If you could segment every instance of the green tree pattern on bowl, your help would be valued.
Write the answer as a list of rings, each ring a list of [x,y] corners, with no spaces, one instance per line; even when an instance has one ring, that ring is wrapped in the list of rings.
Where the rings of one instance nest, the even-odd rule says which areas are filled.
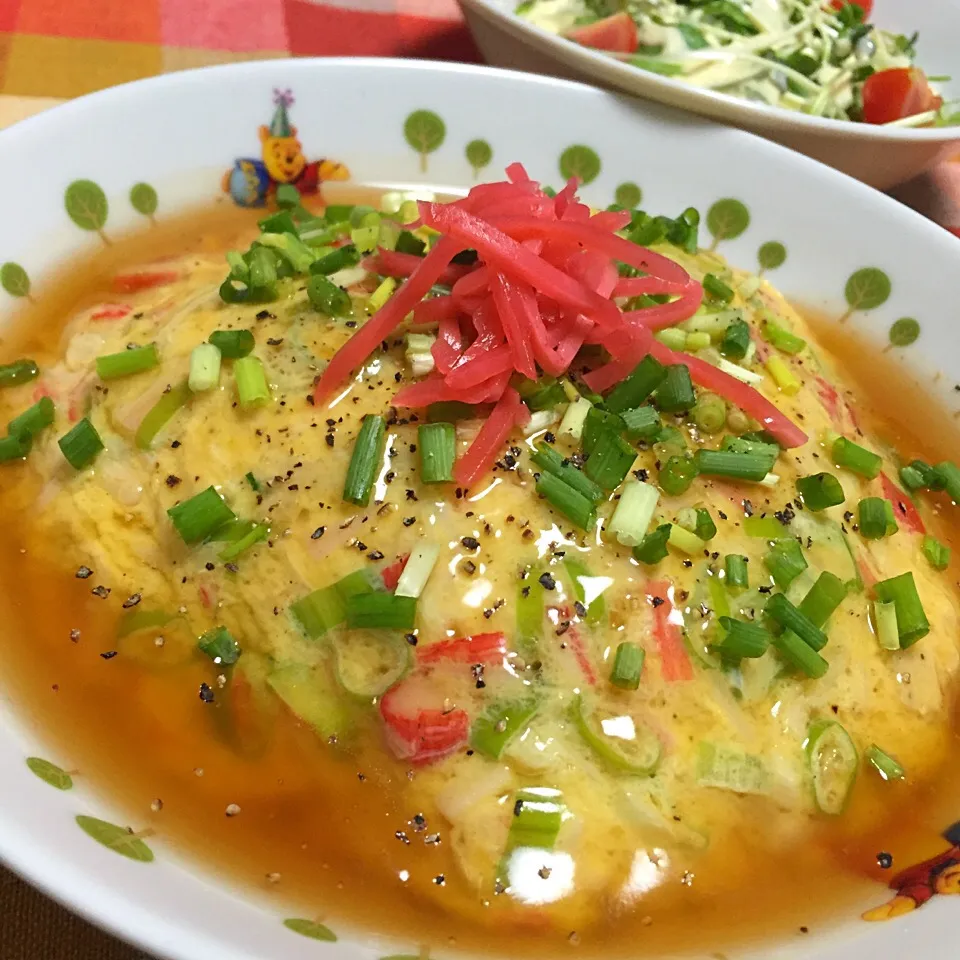
[[[412,112],[406,119],[403,128],[405,140],[420,155],[420,166],[421,172],[426,173],[428,169],[428,155],[438,149],[444,142],[446,135],[446,127],[442,118],[433,111],[423,109]]]
[[[25,760],[27,766],[37,777],[58,790],[65,791],[72,789],[73,781],[71,774],[49,761],[38,757],[29,757]]]
[[[320,922],[302,918],[288,918],[283,921],[284,926],[304,937],[327,942],[336,942],[338,938],[327,926]]]
[[[32,301],[30,279],[25,269],[17,263],[7,262],[0,266],[0,285],[10,295],[19,298],[25,298]]]
[[[478,179],[480,171],[491,163],[493,155],[493,151],[490,145],[486,140],[480,139],[476,139],[471,141],[466,145],[465,152],[466,159],[471,166],[473,173],[474,179]]]

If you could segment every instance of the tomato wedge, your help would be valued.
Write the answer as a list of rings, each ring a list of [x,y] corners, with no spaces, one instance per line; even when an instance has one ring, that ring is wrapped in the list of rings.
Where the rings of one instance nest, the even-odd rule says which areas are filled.
[[[923,71],[915,67],[884,70],[869,76],[862,87],[864,121],[871,124],[885,124],[939,108],[943,101],[931,88]]]
[[[565,34],[568,38],[582,45],[596,49],[621,53],[634,53],[638,46],[638,35],[636,25],[628,13],[622,12],[585,25],[576,27]]]

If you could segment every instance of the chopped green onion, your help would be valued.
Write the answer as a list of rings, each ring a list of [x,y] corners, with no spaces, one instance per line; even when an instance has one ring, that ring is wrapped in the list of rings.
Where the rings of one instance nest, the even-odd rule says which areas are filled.
[[[772,541],[781,538],[785,531],[784,527],[774,516],[759,516],[755,515],[744,518],[743,529],[747,536],[766,539]]]
[[[456,427],[451,423],[436,422],[418,425],[418,451],[420,459],[421,481],[428,484],[449,482],[453,480],[453,467],[456,451]]]
[[[235,664],[241,656],[241,649],[237,641],[226,627],[220,626],[204,633],[199,639],[197,645],[199,649],[218,665],[225,666],[230,666]]]
[[[701,555],[705,548],[705,542],[695,535],[678,524],[672,524],[668,540],[669,544],[689,556],[696,556]]]
[[[645,536],[659,500],[659,493],[654,485],[636,481],[626,483],[621,492],[620,499],[609,522],[608,528],[618,542],[626,546],[635,546],[641,543]]]
[[[495,760],[499,760],[510,743],[517,735],[525,730],[539,709],[539,700],[533,696],[510,701],[501,701],[490,704],[472,723],[469,738],[470,746],[481,754]]]
[[[611,585],[612,581],[609,577],[593,577],[586,566],[574,557],[568,554],[564,559],[564,565],[571,578],[575,597],[587,610],[586,621],[591,624],[601,623],[606,615],[606,604],[602,593]]]
[[[372,315],[383,307],[393,294],[397,286],[397,279],[390,277],[386,277],[378,286],[370,296],[368,300],[365,308],[368,315]]]
[[[55,405],[50,397],[44,396],[29,408],[8,423],[8,434],[12,437],[16,437],[22,440],[32,440],[40,431],[54,422],[55,414]]]
[[[905,780],[905,770],[897,760],[873,743],[867,750],[865,756],[867,760],[877,771],[884,781]]]
[[[309,273],[328,276],[359,264],[361,256],[354,244],[345,244],[344,246],[337,248],[316,260],[310,265]]]
[[[945,483],[943,476],[933,467],[921,460],[914,460],[908,465],[900,469],[900,478],[906,488],[911,492],[924,488],[936,491],[944,489]]]
[[[593,503],[598,503],[605,498],[604,490],[577,468],[567,461],[551,446],[543,441],[537,443],[536,450],[531,459],[546,472],[561,480]]]
[[[831,474],[822,472],[814,475],[798,478],[796,482],[796,486],[803,499],[804,505],[812,511],[817,512],[844,503],[845,497],[842,486],[837,478]]]
[[[949,565],[951,553],[950,548],[946,546],[930,535],[926,535],[923,540],[922,545],[922,550],[928,561],[934,569],[942,571]]]
[[[544,602],[545,590],[538,578],[538,570],[534,567],[528,567],[525,572],[525,576],[518,581],[516,600],[516,641],[519,653],[530,660],[536,658],[540,642],[543,636]]]
[[[378,591],[358,594],[348,597],[346,604],[346,623],[349,628],[412,630],[415,625],[417,599]]]
[[[906,649],[930,632],[930,627],[918,593],[912,572],[908,572],[877,583],[874,588],[877,598],[883,602],[893,602],[896,610],[898,634],[901,648]]]
[[[396,596],[418,598],[422,593],[439,557],[440,548],[433,544],[415,546],[408,559],[399,578],[395,591]]]
[[[869,497],[861,500],[858,505],[858,524],[861,535],[868,539],[880,539],[888,535],[886,505],[888,501],[879,497]]]
[[[577,526],[587,531],[593,528],[596,520],[596,508],[594,502],[562,479],[549,472],[543,472],[536,484],[536,492],[542,496],[556,509]]]
[[[657,340],[669,348],[676,351],[687,351],[689,336],[686,331],[678,327],[669,327],[656,332],[655,336]]]
[[[579,696],[574,706],[574,716],[578,731],[585,742],[603,763],[614,772],[642,776],[650,776],[656,771],[662,756],[662,744],[654,732],[638,717],[619,707],[607,708]]]
[[[248,472],[245,476],[245,480],[254,492],[258,492],[262,489],[260,483],[252,472]]]
[[[727,374],[745,383],[754,385],[762,383],[764,379],[763,375],[739,365],[733,363],[722,356],[717,364],[718,369]]]
[[[29,454],[32,446],[32,435],[28,433],[19,433],[0,438],[0,462],[8,462],[23,459]]]
[[[762,336],[776,348],[789,355],[796,355],[806,347],[806,341],[795,335],[784,327],[768,319],[762,325]]]
[[[708,510],[702,507],[696,507],[696,520],[693,532],[703,541],[710,541],[717,533],[717,528],[715,523]]]
[[[205,490],[167,510],[167,512],[175,528],[183,541],[188,544],[195,544],[211,536],[220,527],[237,517],[212,485]]]
[[[799,543],[794,538],[776,539],[763,560],[776,584],[781,590],[785,590],[808,566]]]
[[[701,393],[692,409],[692,417],[695,424],[703,433],[712,434],[719,432],[723,427],[726,421],[727,409],[725,401],[717,395],[708,393]]]
[[[688,456],[675,455],[670,457],[660,468],[658,480],[661,488],[665,493],[671,496],[678,496],[687,491],[699,473],[696,460]]]
[[[257,357],[251,355],[236,360],[233,367],[233,371],[240,407],[247,408],[264,404],[270,400],[271,395],[264,367],[261,360]]]
[[[765,367],[773,378],[782,393],[788,396],[793,396],[800,390],[802,383],[794,374],[783,358],[777,355],[770,355],[765,362]]]
[[[683,413],[689,411],[695,404],[696,398],[688,367],[683,364],[675,364],[666,368],[666,374],[655,393],[655,401],[657,406],[661,411],[671,413]]]
[[[787,662],[804,673],[812,679],[818,679],[825,675],[828,669],[828,662],[816,651],[791,631],[785,631],[773,639],[773,645]]]
[[[843,813],[848,804],[858,772],[859,758],[855,745],[846,730],[836,721],[820,721],[811,725],[806,742],[806,752],[813,780],[815,799],[820,810],[824,813],[835,816]]]
[[[224,358],[231,359],[238,359],[248,356],[253,350],[255,342],[253,333],[247,329],[237,330],[218,330],[213,332],[208,339],[209,343],[217,347]]]
[[[940,462],[933,468],[942,486],[954,502],[960,502],[960,470],[954,463],[947,461]]]
[[[614,434],[608,434],[599,440],[583,467],[585,475],[605,490],[613,490],[623,482],[636,458],[637,454],[633,447],[621,437]]]
[[[296,185],[283,183],[277,186],[275,194],[275,198],[279,207],[284,210],[294,210],[300,206],[301,195]]]
[[[251,249],[248,259],[249,269],[247,281],[250,293],[257,299],[272,299],[276,297],[276,286],[278,278],[277,257],[271,250],[264,246],[258,246]]]
[[[529,409],[534,412],[554,408],[567,401],[568,399],[563,383],[553,378],[545,378],[540,381],[527,380],[522,382],[517,389]],[[574,401],[580,395],[574,390]]]
[[[870,479],[874,479],[879,474],[882,464],[882,458],[878,455],[855,443],[843,437],[838,437],[833,444],[831,454],[834,463]]]
[[[304,634],[309,639],[317,639],[330,630],[344,622],[346,618],[346,607],[348,599],[360,594],[371,593],[374,589],[368,570],[357,570],[331,585],[314,591],[291,605],[290,612]]]
[[[626,410],[620,415],[625,425],[627,438],[633,440],[651,441],[657,437],[662,427],[662,422],[656,409],[648,405]]]
[[[762,481],[769,471],[769,457],[763,454],[740,453],[724,450],[710,450],[702,449],[697,451],[696,458],[699,473],[705,475],[722,476],[756,482]]]
[[[764,608],[764,614],[775,621],[786,630],[791,631],[799,637],[813,649],[819,651],[827,644],[827,637],[819,627],[788,600],[785,594],[774,594],[767,602]]]
[[[351,300],[347,292],[322,275],[317,274],[310,277],[307,286],[307,294],[312,305],[321,312],[332,317],[349,317],[352,312],[352,305]]]
[[[285,232],[294,232],[298,229],[289,210],[284,209],[257,222],[261,233],[269,233],[282,234]]]
[[[581,396],[577,396],[567,407],[558,429],[558,433],[562,436],[569,436],[576,440],[581,439],[588,415],[593,408],[592,402]]]
[[[423,256],[426,250],[426,246],[425,242],[417,237],[411,231],[403,230],[398,236],[395,249],[399,252],[410,254],[416,256]]]
[[[725,283],[713,274],[708,273],[704,277],[702,283],[705,292],[711,300],[725,304],[730,302],[734,296],[734,291]]]
[[[83,418],[70,431],[57,441],[65,459],[75,468],[79,470],[90,464],[104,448],[103,442],[95,428],[88,418]]]
[[[113,354],[96,357],[96,370],[99,377],[104,380],[115,379],[139,373],[156,367],[160,362],[155,343],[146,346],[129,349]]]
[[[228,544],[219,554],[219,558],[226,562],[234,560],[257,543],[268,538],[271,528],[265,524],[253,524],[251,528],[238,539]]]
[[[659,525],[656,530],[648,534],[639,545],[633,548],[633,557],[639,562],[649,565],[653,565],[664,559],[668,554],[667,544],[670,539],[672,524]]]
[[[18,385],[34,380],[39,374],[39,368],[35,361],[28,359],[21,359],[11,363],[0,365],[0,388]]]
[[[473,419],[478,416],[478,409],[473,405],[458,401],[444,401],[431,404],[427,407],[427,422],[456,422]]]
[[[696,771],[697,783],[702,786],[726,790],[740,794],[762,794],[768,791],[768,775],[760,757],[745,752],[735,747],[702,741],[699,745]]]
[[[188,383],[189,388],[193,393],[209,391],[218,385],[221,363],[221,352],[218,347],[211,343],[204,343],[198,345],[191,350]]]
[[[746,589],[749,585],[748,558],[742,555],[728,554],[724,560],[724,570],[726,586],[730,589]]]
[[[293,232],[285,232],[281,234],[262,234],[257,242],[273,251],[296,274],[306,273],[315,259],[315,255],[309,246]],[[251,285],[256,287],[255,276],[255,262],[251,260]],[[269,271],[264,276],[269,287]],[[263,247],[255,248],[254,253],[258,253]],[[266,260],[262,260],[263,265],[266,266]]]
[[[563,821],[564,809],[561,792],[551,788],[525,788],[514,795],[512,808],[513,812],[507,840],[507,853],[523,848],[553,849]]]
[[[764,456],[769,464],[767,470],[772,469],[780,453],[780,449],[778,445],[750,439],[743,437],[728,436],[724,437],[721,446],[721,450],[737,453],[746,453]]]
[[[744,360],[751,342],[750,326],[743,319],[739,317],[731,321],[724,332],[719,348],[722,355],[734,361]]]
[[[599,408],[595,404],[587,412],[582,433],[582,448],[585,455],[590,455],[603,437],[609,434],[619,438],[624,429],[624,423],[620,415]]]
[[[645,657],[645,650],[636,643],[625,641],[619,644],[616,650],[611,676],[611,683],[621,689],[632,690],[638,690]]]
[[[686,340],[685,347],[687,351],[693,353],[705,349],[711,345],[711,339],[709,334],[705,332],[694,331],[686,335]]]
[[[847,592],[847,585],[831,572],[823,571],[798,606],[799,612],[818,628],[822,628],[844,599]]]
[[[345,481],[342,499],[360,506],[367,506],[372,491],[376,474],[382,455],[385,433],[385,422],[383,416],[369,414],[364,417],[356,439]]]
[[[150,449],[153,442],[159,432],[190,399],[191,393],[187,382],[182,382],[175,386],[169,386],[150,410],[146,414],[137,429],[135,436],[135,442],[138,448],[144,450]]]
[[[897,624],[896,605],[892,602],[873,601],[874,624],[879,645],[883,650],[896,651],[900,650],[900,639]]]
[[[667,369],[654,358],[651,353],[644,357],[627,377],[613,388],[605,402],[606,408],[613,413],[619,413],[625,410],[634,408],[644,403],[647,399],[667,378]]]
[[[724,638],[718,648],[721,654],[735,660],[746,658],[759,658],[765,654],[773,638],[771,633],[758,623],[742,621],[725,616],[721,616],[718,621],[725,632]]]

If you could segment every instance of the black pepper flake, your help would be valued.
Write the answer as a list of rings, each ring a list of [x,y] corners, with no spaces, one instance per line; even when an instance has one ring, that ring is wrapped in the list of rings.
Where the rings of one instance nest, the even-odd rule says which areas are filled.
[[[580,601],[578,599],[574,604],[574,608],[576,613],[578,617],[583,618],[586,616],[587,610],[586,606]]]
[[[759,586],[757,590],[761,593],[767,594],[771,593],[772,589],[770,586]]]
[[[893,856],[888,852],[881,852],[877,854],[877,864],[881,869],[888,870],[892,868],[894,861]]]
[[[651,599],[652,606],[656,608],[664,604],[664,599],[658,596],[652,596]]]
[[[471,665],[471,669],[475,683],[476,689],[483,689],[486,685],[484,678],[484,664],[480,663]]]
[[[523,809],[523,805],[524,803],[523,799],[516,799],[513,810],[513,815],[519,817]]]
[[[171,474],[166,477],[165,482],[168,487],[173,488],[177,486],[181,483],[181,479],[175,475]]]
[[[378,550],[374,550],[367,555],[370,560],[374,561],[378,561],[384,559],[384,554]]]
[[[79,642],[81,635],[81,631],[76,628],[72,628],[69,633],[70,640],[75,643]]]
[[[415,517],[406,517],[401,521],[405,527],[409,527],[415,523]]]
[[[744,499],[742,502],[742,506],[745,516],[749,517],[753,516],[754,511],[753,506],[750,500]]]
[[[416,646],[418,642],[418,637],[412,633],[407,633],[405,637],[406,642],[412,646]]]
[[[439,874],[432,879],[434,883],[439,886],[445,886],[445,877],[443,874]]]
[[[356,546],[359,551],[363,552],[367,550],[367,545],[359,539],[356,543]]]
[[[214,702],[214,695],[213,691],[207,683],[201,682],[199,690],[199,698],[205,703],[210,703]]]
[[[421,813],[417,813],[412,819],[413,824],[416,832],[423,832],[426,828],[426,819]]]
[[[406,500],[416,502],[418,499],[416,495],[414,490],[410,489],[406,489],[405,494]]]
[[[213,571],[215,568],[215,564],[212,564],[214,563],[208,561],[205,565],[205,569],[208,571]]]
[[[461,543],[466,549],[477,550],[480,548],[480,544],[478,540],[471,536],[466,536],[461,538]]]
[[[92,594],[102,599],[106,599],[110,593],[110,589],[102,585],[98,585],[91,590]]]
[[[632,473],[639,482],[646,482],[648,478],[648,470],[640,468]]]
[[[469,575],[473,575],[476,571],[476,565],[473,561],[468,559],[461,564],[461,568]]]
[[[683,559],[682,563],[685,568],[689,568],[693,566],[693,562],[692,561],[688,559]]]
[[[82,564],[77,570],[75,576],[79,579],[87,579],[93,575],[93,570],[86,566]]]
[[[231,573],[235,574],[239,572],[239,568],[237,564],[233,562],[227,562],[225,565],[225,569]]]
[[[335,436],[329,433],[325,435],[325,441],[328,447],[334,447],[335,443]]]
[[[126,609],[132,608],[140,603],[142,598],[140,593],[134,593],[123,602],[122,607]]]
[[[324,535],[325,531],[325,526],[319,526],[310,535],[311,539],[316,540],[320,539]]]
[[[549,572],[545,572],[538,577],[539,582],[544,589],[550,591],[554,590],[556,587],[556,582],[553,576]]]
[[[177,449],[182,445],[180,440],[174,440],[171,444],[171,448],[176,449]]]
[[[271,346],[280,346],[283,342],[283,338],[268,338],[266,342]]]
[[[727,514],[722,511],[718,511],[718,516],[723,520],[727,520]]]
[[[268,310],[267,309],[263,309],[256,314],[256,319],[259,320],[271,319],[275,319],[275,315]]]
[[[118,655],[116,650],[111,651],[104,652],[99,655],[105,660],[109,660]]]
[[[799,929],[802,934],[806,934],[809,933],[809,928],[806,926],[801,926]]]
[[[395,831],[395,838],[399,840],[404,844],[409,845],[410,841],[408,836],[405,832],[401,831]]]

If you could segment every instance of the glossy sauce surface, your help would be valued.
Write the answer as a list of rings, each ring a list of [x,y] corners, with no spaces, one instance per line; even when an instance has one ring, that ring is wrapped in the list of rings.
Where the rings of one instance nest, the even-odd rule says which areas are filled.
[[[798,806],[785,811],[765,797],[696,790],[676,771],[663,824],[628,825],[611,777],[583,777],[583,766],[555,771],[582,827],[570,841],[578,867],[571,896],[532,891],[523,907],[516,897],[496,895],[481,866],[497,859],[510,815],[502,797],[537,777],[498,774],[496,765],[464,753],[443,767],[410,769],[384,751],[377,711],[358,711],[353,735],[332,746],[272,700],[240,731],[230,719],[229,686],[207,660],[190,654],[194,635],[226,620],[252,656],[307,658],[287,622],[287,605],[359,567],[375,569],[428,537],[443,544],[443,554],[420,610],[420,643],[512,626],[518,570],[541,563],[557,574],[556,609],[573,603],[562,573],[565,554],[580,556],[596,577],[611,577],[609,634],[588,633],[588,653],[606,678],[612,645],[650,630],[644,586],[650,575],[617,550],[568,532],[534,496],[523,464],[496,472],[482,491],[439,496],[417,481],[416,424],[395,421],[374,504],[365,511],[340,502],[342,480],[360,413],[386,410],[403,366],[402,351],[384,354],[331,412],[314,410],[306,402],[317,358],[329,355],[351,328],[306,315],[296,299],[254,322],[210,297],[224,274],[221,252],[248,242],[255,230],[251,215],[221,207],[130,239],[76,269],[9,329],[0,360],[31,354],[45,370],[65,350],[106,352],[111,339],[77,343],[63,325],[96,304],[117,299],[111,279],[118,270],[173,260],[202,291],[195,301],[183,287],[157,309],[156,292],[131,299],[144,313],[135,341],[164,330],[170,355],[189,353],[197,331],[251,324],[275,387],[275,404],[251,415],[236,415],[227,377],[206,411],[163,433],[156,452],[130,473],[122,458],[100,462],[97,480],[79,488],[52,456],[43,477],[16,465],[0,472],[3,533],[0,551],[5,630],[0,649],[10,694],[48,740],[50,757],[122,805],[131,826],[183,848],[207,870],[262,891],[284,914],[352,921],[442,954],[450,945],[508,955],[554,955],[563,948],[609,956],[672,949],[717,952],[746,937],[806,937],[873,890],[882,902],[877,852],[890,851],[899,865],[926,854],[943,824],[940,798],[958,793],[947,758],[956,747],[951,688],[930,708],[899,711],[887,724],[872,718],[874,691],[838,688],[835,715],[852,726],[881,723],[874,736],[903,759],[912,741],[907,784],[888,784],[864,768],[847,815],[830,822]],[[161,525],[165,508],[210,484],[228,484],[237,513],[269,509],[273,544],[230,572],[211,555],[190,553]],[[674,754],[683,757],[695,739],[730,723],[702,706],[715,691],[706,674],[682,690],[654,676],[646,706],[652,719],[670,724]],[[862,428],[891,442],[906,457],[941,458],[958,449],[952,435],[910,440],[886,404],[891,392],[866,382],[858,408]],[[181,608],[189,624],[142,635],[135,651],[116,638],[124,601],[138,593],[142,608]],[[740,553],[739,520],[726,489],[719,484],[695,497],[730,510],[715,550]],[[118,426],[152,378],[110,384],[111,396],[95,398]],[[491,803],[464,828],[439,812],[454,793],[491,793]],[[543,658],[560,693],[577,687],[573,648],[561,640]],[[779,742],[763,719],[773,703],[754,706],[757,741],[776,753]],[[3,414],[18,412],[32,401],[33,385],[5,391]],[[856,347],[833,337],[829,343],[849,378]],[[170,328],[170,317],[189,301],[198,316],[195,327]],[[246,469],[261,475],[267,486],[262,505],[241,481]],[[58,389],[96,390],[68,365]],[[561,860],[538,878],[563,894]],[[927,523],[949,544],[953,531],[931,512]],[[570,704],[561,698],[543,716],[558,724]],[[662,572],[680,579],[688,574],[673,557]],[[957,605],[953,595],[939,599],[947,619]],[[204,682],[215,692],[212,705],[197,694]],[[850,612],[851,632],[868,629]]]

